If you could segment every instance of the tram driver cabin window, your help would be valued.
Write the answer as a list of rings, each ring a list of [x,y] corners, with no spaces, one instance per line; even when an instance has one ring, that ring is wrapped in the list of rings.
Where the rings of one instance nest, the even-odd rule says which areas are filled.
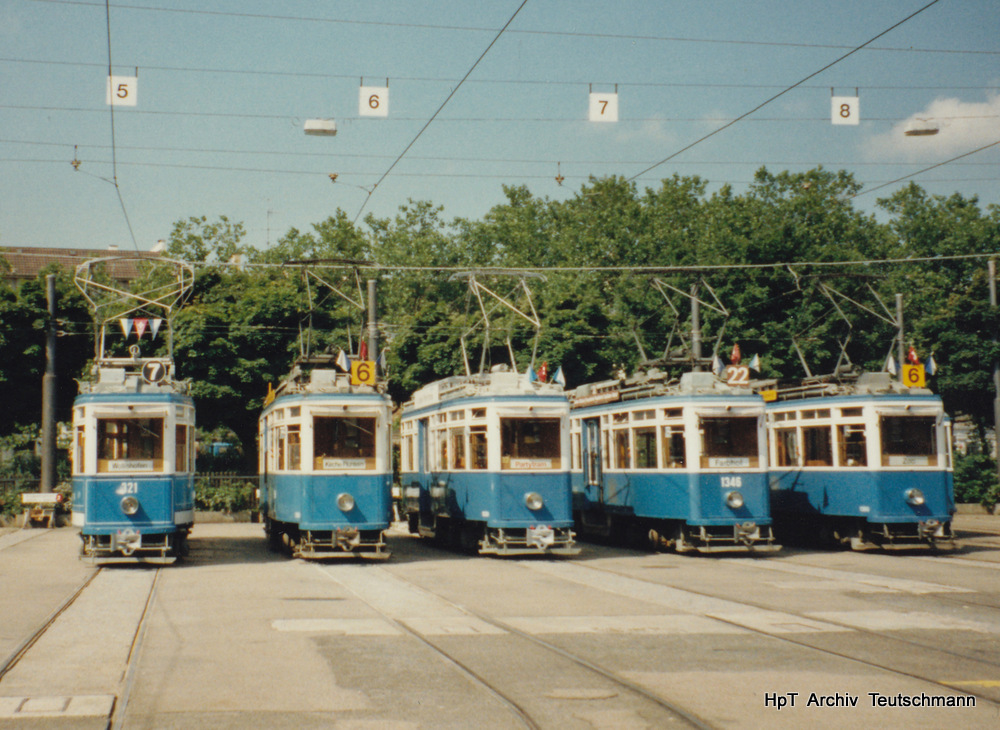
[[[98,472],[105,473],[146,471],[151,472],[162,471],[164,467],[163,450],[164,418],[99,418],[97,432],[98,440]]]
[[[882,448],[882,466],[937,466],[937,449],[935,429],[936,421],[935,417],[909,416],[881,416]]]
[[[314,417],[313,430],[314,469],[319,471],[340,470],[369,470],[375,468],[376,449],[375,430],[376,418],[342,417]]]
[[[558,469],[561,465],[561,456],[560,449],[561,439],[560,418],[501,418],[501,469],[520,470]]]
[[[701,467],[708,468],[757,467],[759,463],[758,448],[758,419],[754,417],[707,417],[700,420],[700,428],[702,435],[702,448]]]

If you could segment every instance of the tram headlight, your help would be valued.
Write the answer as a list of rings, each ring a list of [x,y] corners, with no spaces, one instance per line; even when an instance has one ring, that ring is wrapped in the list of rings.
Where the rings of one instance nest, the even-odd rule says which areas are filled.
[[[738,509],[744,506],[744,499],[742,493],[733,490],[726,495],[726,504],[733,509]]]
[[[905,498],[908,503],[913,506],[920,506],[924,504],[926,500],[922,491],[916,488],[911,488],[905,491]]]
[[[342,493],[337,496],[336,502],[339,509],[343,512],[349,512],[354,509],[355,503],[353,496],[347,493]]]
[[[124,514],[129,515],[133,515],[137,513],[139,509],[139,502],[137,498],[133,496],[126,496],[121,501],[120,505]]]
[[[529,510],[536,511],[541,509],[544,505],[544,501],[541,495],[535,492],[530,492],[525,494],[524,500],[526,506]]]

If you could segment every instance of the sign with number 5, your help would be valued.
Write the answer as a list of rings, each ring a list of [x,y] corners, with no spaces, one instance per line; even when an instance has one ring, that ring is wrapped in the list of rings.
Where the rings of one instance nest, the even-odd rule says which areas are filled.
[[[359,98],[359,116],[380,117],[388,117],[389,87],[361,86]]]
[[[858,125],[860,120],[859,113],[859,97],[835,96],[831,98],[831,123],[835,125]]]
[[[137,77],[115,76],[109,76],[106,92],[106,104],[114,106],[137,106]]]

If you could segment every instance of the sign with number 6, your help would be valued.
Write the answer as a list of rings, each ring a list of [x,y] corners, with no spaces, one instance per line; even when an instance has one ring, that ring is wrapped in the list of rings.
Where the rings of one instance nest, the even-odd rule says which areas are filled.
[[[859,113],[859,97],[835,96],[831,98],[831,123],[835,125],[858,125],[860,120]]]
[[[388,112],[389,90],[387,86],[383,87],[371,86],[361,86],[359,97],[359,116],[378,117],[388,117]]]
[[[376,365],[375,361],[367,360],[361,361],[353,361],[351,364],[350,380],[352,385],[369,385],[374,386],[376,383]]]

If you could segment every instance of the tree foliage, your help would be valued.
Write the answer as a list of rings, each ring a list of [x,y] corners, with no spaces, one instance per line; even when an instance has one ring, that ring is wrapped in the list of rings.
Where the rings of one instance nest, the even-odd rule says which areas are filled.
[[[542,274],[526,280],[542,326],[534,363],[562,367],[570,386],[605,378],[680,345],[690,326],[688,293],[694,284],[705,302],[719,301],[729,316],[702,308],[703,342],[710,351],[721,332],[720,355],[738,342],[745,355],[760,355],[763,376],[782,378],[832,371],[846,356],[858,366],[879,370],[894,347],[894,299],[903,295],[906,341],[924,358],[933,353],[940,370],[930,384],[943,395],[948,411],[970,415],[979,433],[992,423],[992,363],[999,358],[997,310],[989,305],[985,255],[1000,249],[1000,210],[959,195],[932,196],[913,184],[878,202],[881,220],[854,207],[852,197],[862,189],[849,173],[818,168],[801,174],[760,169],[742,195],[725,186],[709,194],[704,179],[675,175],[645,189],[619,177],[591,178],[565,201],[535,196],[524,186],[505,186],[504,200],[478,220],[445,220],[444,211],[430,202],[409,200],[392,218],[369,216],[358,226],[340,209],[305,232],[293,229],[264,251],[245,244],[242,224],[193,216],[174,225],[167,249],[169,256],[198,263],[194,294],[175,319],[174,355],[181,376],[191,378],[201,426],[231,428],[245,445],[251,466],[257,415],[269,385],[280,380],[300,352],[355,350],[364,335],[364,312],[302,275],[307,267],[364,301],[364,278],[378,279],[380,328],[389,366],[390,395],[399,403],[426,382],[464,372],[463,334],[471,368],[479,368],[484,330],[473,328],[480,309],[461,271],[478,271],[477,279],[498,293],[516,295],[517,275],[497,271],[531,268]],[[0,384],[15,396],[0,418],[0,434],[12,432],[15,424],[37,420],[44,347],[44,282],[26,283],[18,292],[0,285]],[[485,364],[508,361],[510,350],[520,371],[530,364],[535,331],[503,306],[493,312]],[[92,348],[85,334],[63,340],[60,370],[67,377],[84,373]],[[76,333],[89,333],[86,311],[66,274],[60,274],[61,312]],[[64,416],[73,396],[65,387],[59,394]],[[653,284],[661,281],[670,301]]]

